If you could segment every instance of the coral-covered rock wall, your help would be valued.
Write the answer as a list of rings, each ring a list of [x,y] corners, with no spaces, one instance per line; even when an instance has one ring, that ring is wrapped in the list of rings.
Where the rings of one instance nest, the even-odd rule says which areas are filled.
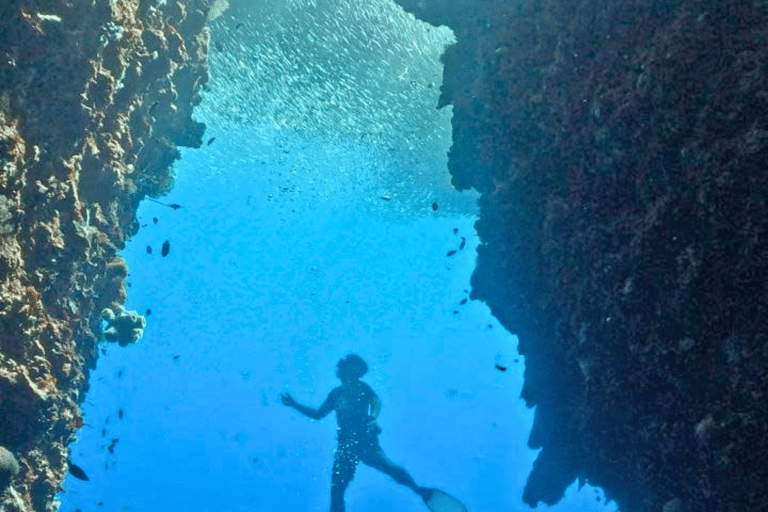
[[[55,498],[68,467],[68,445],[83,422],[79,406],[97,356],[103,310],[123,311],[127,267],[118,254],[125,240],[139,229],[134,212],[142,197],[163,195],[172,185],[171,163],[178,158],[177,146],[200,146],[204,127],[190,119],[192,107],[199,102],[198,90],[206,81],[208,0],[172,1],[134,0],[84,1],[3,0],[0,4],[0,442],[19,469],[0,489],[0,509],[7,511],[55,511]]]
[[[768,509],[768,320],[768,216],[768,10],[764,2],[733,0],[396,0],[423,20],[452,27],[459,42],[446,52],[442,103],[454,105],[454,144],[450,154],[450,169],[457,188],[474,187],[482,193],[478,230],[481,240],[472,290],[520,340],[520,351],[527,357],[523,399],[537,407],[529,445],[542,449],[529,477],[523,498],[527,504],[556,502],[575,479],[604,487],[624,512],[739,511]]]

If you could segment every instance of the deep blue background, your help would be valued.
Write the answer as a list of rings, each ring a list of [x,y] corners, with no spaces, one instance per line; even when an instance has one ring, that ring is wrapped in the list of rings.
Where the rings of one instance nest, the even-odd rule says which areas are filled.
[[[317,407],[338,382],[333,375],[336,361],[351,350],[363,355],[372,369],[365,379],[383,399],[381,445],[392,459],[405,465],[420,484],[440,487],[462,499],[472,512],[527,510],[519,498],[536,452],[525,447],[533,413],[519,399],[525,361],[516,354],[516,338],[503,330],[481,302],[459,303],[466,297],[478,242],[473,229],[474,217],[432,211],[431,201],[403,203],[396,195],[387,200],[379,178],[408,159],[399,152],[372,153],[370,148],[315,140],[266,129],[249,128],[239,133],[211,133],[217,140],[211,146],[186,151],[177,166],[177,186],[161,201],[184,205],[177,211],[146,200],[138,210],[142,228],[122,253],[130,265],[128,309],[151,310],[144,339],[128,349],[106,344],[84,406],[86,424],[72,448],[72,459],[90,475],[89,483],[67,476],[61,510],[241,512],[327,511],[336,418],[314,422],[279,404],[279,393],[288,390],[300,401]],[[415,495],[372,469],[362,466],[347,493],[348,512],[399,512],[427,510]],[[553,510],[581,511],[604,510],[601,492],[588,487]],[[172,247],[166,259],[160,256],[161,243],[167,239]],[[446,252],[457,248],[463,235],[468,245],[451,258]],[[497,363],[510,368],[505,373],[494,368]],[[467,192],[465,200],[472,203],[477,196]]]

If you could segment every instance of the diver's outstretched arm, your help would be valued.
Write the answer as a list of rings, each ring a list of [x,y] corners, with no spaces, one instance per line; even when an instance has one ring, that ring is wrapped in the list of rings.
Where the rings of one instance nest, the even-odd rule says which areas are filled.
[[[282,403],[287,406],[295,409],[309,418],[318,420],[323,418],[329,414],[333,409],[330,395],[321,406],[317,409],[300,404],[288,393],[283,393],[281,396]]]

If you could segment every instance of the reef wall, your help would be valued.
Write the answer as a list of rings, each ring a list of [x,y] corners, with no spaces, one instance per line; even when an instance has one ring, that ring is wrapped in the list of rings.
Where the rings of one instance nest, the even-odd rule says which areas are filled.
[[[602,486],[624,512],[739,511],[768,509],[768,406],[768,328],[768,248],[766,208],[768,194],[768,3],[755,1],[645,0],[396,0],[422,20],[454,29],[458,43],[446,51],[441,103],[454,105],[450,171],[457,188],[475,187],[482,195],[478,231],[481,239],[472,297],[485,301],[506,328],[520,336],[520,351],[527,357],[523,399],[537,410],[529,445],[541,449],[522,498],[530,505],[556,503],[575,479]]]
[[[88,374],[96,362],[99,341],[103,336],[124,344],[139,335],[144,319],[127,317],[121,305],[126,299],[125,280],[128,270],[118,253],[126,239],[137,231],[136,208],[143,196],[160,196],[172,186],[171,165],[179,156],[176,146],[200,147],[204,126],[191,120],[191,108],[199,102],[198,90],[206,81],[209,0],[171,1],[140,0],[84,1],[2,0],[0,6],[0,446],[6,447],[0,469],[0,510],[49,512],[57,508],[55,500],[68,466],[68,445],[87,418],[81,417],[79,405],[88,386]],[[102,331],[102,311],[111,321],[106,337]],[[124,337],[120,319],[130,320]]]

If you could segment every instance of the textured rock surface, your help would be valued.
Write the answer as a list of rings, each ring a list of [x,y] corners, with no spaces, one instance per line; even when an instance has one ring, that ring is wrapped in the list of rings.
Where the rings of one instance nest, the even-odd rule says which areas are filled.
[[[766,406],[768,348],[766,327],[768,255],[766,204],[768,200],[768,10],[763,2],[740,1],[476,0],[396,0],[423,20],[452,27],[459,42],[444,55],[446,70],[441,104],[454,104],[454,141],[449,164],[456,187],[475,187],[482,193],[478,268],[473,277],[473,297],[486,301],[502,323],[520,338],[521,352],[526,355],[525,401],[537,406],[530,446],[543,448],[529,478],[523,499],[530,504],[556,502],[576,478],[604,487],[624,511],[768,510],[768,428]]]
[[[207,80],[205,64],[208,45],[206,22],[207,1],[163,2],[136,0],[49,2],[30,0],[3,0],[0,11],[0,444],[17,457],[21,469],[0,499],[0,509],[7,511],[54,511],[54,499],[67,469],[68,444],[83,422],[79,406],[97,356],[103,308],[119,309],[124,300],[127,269],[118,254],[125,240],[138,229],[134,211],[141,197],[162,195],[172,185],[171,163],[178,158],[177,146],[200,146],[204,127],[190,120],[191,108],[199,101],[198,90]]]

